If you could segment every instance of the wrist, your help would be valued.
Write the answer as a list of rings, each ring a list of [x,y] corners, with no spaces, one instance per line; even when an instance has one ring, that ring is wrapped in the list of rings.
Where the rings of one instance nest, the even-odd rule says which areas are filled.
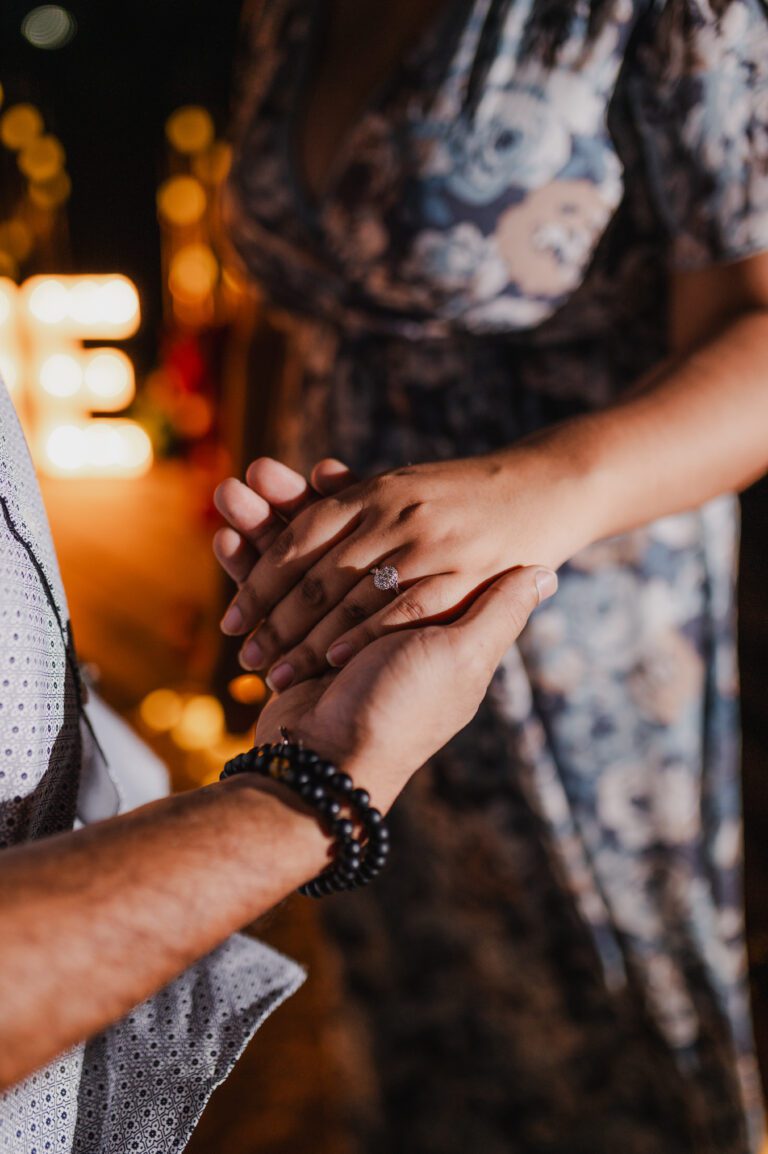
[[[607,535],[606,494],[603,463],[600,447],[601,434],[596,415],[586,414],[534,434],[504,451],[500,499],[510,507],[518,505],[521,491],[547,493],[549,506],[556,510],[551,520],[553,531],[548,534],[545,548],[535,556],[518,557],[514,552],[518,529],[515,519],[510,518],[510,554],[515,564],[543,564],[555,569],[587,546]]]

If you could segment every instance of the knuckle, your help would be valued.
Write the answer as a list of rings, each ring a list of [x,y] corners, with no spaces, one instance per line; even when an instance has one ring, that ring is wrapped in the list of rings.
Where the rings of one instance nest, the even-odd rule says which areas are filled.
[[[317,607],[323,605],[327,599],[324,584],[320,578],[308,574],[303,579],[300,585],[300,595],[303,602],[313,607]]]
[[[413,623],[421,621],[426,615],[424,606],[416,597],[407,595],[400,598],[392,607],[391,613],[395,621],[401,620],[407,623]]]
[[[269,561],[277,565],[283,564],[291,559],[295,553],[296,549],[296,542],[295,535],[292,529],[288,526],[275,540],[270,547],[267,554]]]
[[[285,646],[283,641],[277,630],[271,620],[268,618],[262,622],[258,632],[257,639],[259,644],[265,652],[282,652]]]
[[[424,507],[424,502],[417,500],[409,503],[401,507],[395,518],[394,526],[407,524],[415,519],[421,519]]]
[[[369,612],[364,605],[353,599],[348,599],[341,603],[341,610],[344,620],[351,625],[357,625],[366,620],[369,616]]]
[[[297,671],[305,675],[315,671],[320,668],[325,664],[324,660],[309,643],[304,643],[291,653],[287,658]]]

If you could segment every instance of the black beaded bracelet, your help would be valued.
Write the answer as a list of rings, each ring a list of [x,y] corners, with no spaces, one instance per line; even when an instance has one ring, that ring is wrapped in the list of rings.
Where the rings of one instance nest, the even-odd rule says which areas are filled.
[[[374,880],[387,863],[389,852],[389,832],[382,813],[371,805],[368,791],[354,787],[351,777],[300,744],[291,743],[282,729],[284,739],[279,743],[261,745],[239,755],[226,763],[220,775],[220,781],[243,772],[254,772],[284,785],[298,795],[306,805],[316,811],[322,829],[335,843],[332,863],[316,877],[300,887],[299,892],[306,896],[317,898],[363,886]],[[356,826],[360,827],[360,836],[355,836]]]

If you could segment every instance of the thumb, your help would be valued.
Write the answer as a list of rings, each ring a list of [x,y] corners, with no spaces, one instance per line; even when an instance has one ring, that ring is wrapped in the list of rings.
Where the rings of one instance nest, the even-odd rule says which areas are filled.
[[[501,575],[480,595],[464,615],[448,628],[459,636],[455,639],[463,646],[484,650],[497,663],[516,640],[534,610],[557,591],[558,581],[555,571],[539,566],[515,568]]]

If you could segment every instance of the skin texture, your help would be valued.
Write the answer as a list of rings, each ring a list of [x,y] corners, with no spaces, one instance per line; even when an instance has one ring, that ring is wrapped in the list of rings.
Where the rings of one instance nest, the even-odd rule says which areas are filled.
[[[254,562],[246,576],[244,563],[235,576],[241,586],[221,624],[226,633],[247,636],[240,657],[244,667],[267,670],[269,683],[280,690],[330,665],[340,666],[377,637],[415,623],[446,620],[483,584],[512,565],[539,562],[555,568],[588,544],[672,513],[698,506],[714,496],[745,487],[768,468],[768,254],[732,264],[676,276],[671,285],[670,358],[617,405],[561,424],[504,451],[472,459],[413,465],[346,488],[332,496],[287,510],[290,525],[261,539],[253,531],[268,504],[275,463],[254,462],[247,479],[254,496],[226,481],[216,500],[243,552]],[[369,570],[384,563],[399,568],[401,595],[375,590]],[[515,515],[499,517],[500,507]]]
[[[115,1021],[233,933],[256,919],[327,864],[329,843],[317,825],[282,788],[248,775],[159,801],[102,823],[6,850],[0,857],[0,1089],[7,1088],[72,1045]],[[521,569],[503,576],[450,628],[427,628],[384,638],[337,675],[329,671],[273,699],[258,719],[257,742],[278,740],[280,725],[345,771],[370,792],[375,805],[386,811],[415,770],[471,719],[506,648],[512,644],[540,599],[556,589],[555,574]]]

